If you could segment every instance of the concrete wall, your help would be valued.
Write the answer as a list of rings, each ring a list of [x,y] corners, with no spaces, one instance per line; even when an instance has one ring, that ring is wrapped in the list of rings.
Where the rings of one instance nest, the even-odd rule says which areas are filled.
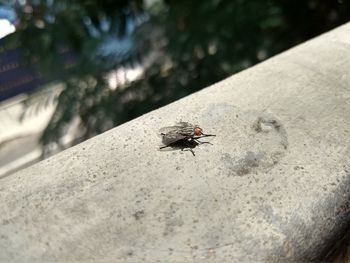
[[[0,181],[0,261],[42,261],[155,262],[214,261],[219,262],[317,260],[324,258],[345,233],[349,224],[350,200],[350,24],[347,24],[201,91],[127,123]],[[205,132],[218,134],[210,142],[194,148],[196,156],[187,151],[174,150],[162,151],[158,149],[161,141],[157,134],[158,129],[181,120],[200,124]]]

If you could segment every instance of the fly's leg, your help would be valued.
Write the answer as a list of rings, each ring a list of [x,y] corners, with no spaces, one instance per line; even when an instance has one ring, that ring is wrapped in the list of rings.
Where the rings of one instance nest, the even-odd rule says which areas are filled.
[[[188,148],[187,149],[183,148],[182,151],[192,151],[190,152],[194,155],[192,156],[195,156],[195,154],[190,144],[188,144],[188,142],[184,140],[183,142]]]
[[[194,157],[195,155],[195,154],[192,148],[189,149],[193,155]]]
[[[164,145],[166,146],[162,146],[158,149],[163,149],[171,146],[169,145]]]
[[[214,145],[212,143],[208,142],[203,142],[198,140],[198,138],[193,138],[194,141],[200,145],[201,144],[207,144]]]
[[[204,144],[208,144],[213,145],[213,144],[209,142],[203,142],[198,140],[204,137],[214,137],[217,135],[208,134],[204,134],[201,136],[195,136],[191,138],[191,139],[197,143],[199,144],[197,145]]]
[[[185,151],[190,151],[193,155],[194,157],[195,155],[195,154],[193,150],[191,149],[193,148],[184,148],[180,150]]]

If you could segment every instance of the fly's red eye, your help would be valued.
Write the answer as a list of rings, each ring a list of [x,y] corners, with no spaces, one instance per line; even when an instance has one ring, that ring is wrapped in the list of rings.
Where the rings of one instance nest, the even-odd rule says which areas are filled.
[[[197,126],[194,130],[194,135],[198,136],[202,135],[202,129],[198,127]]]

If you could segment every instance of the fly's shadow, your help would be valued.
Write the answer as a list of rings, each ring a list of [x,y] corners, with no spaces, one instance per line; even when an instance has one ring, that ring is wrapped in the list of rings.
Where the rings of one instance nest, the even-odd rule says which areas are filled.
[[[160,149],[168,148],[172,148],[174,150],[189,151],[195,156],[193,149],[199,145],[200,143],[194,140],[180,140],[178,141],[177,141],[168,145],[162,146],[161,145]]]
[[[201,128],[197,125],[193,125],[189,123],[185,122],[181,122],[173,126],[166,127],[162,128],[159,132],[162,138],[162,143],[165,145],[160,147],[160,149],[169,148],[176,149],[180,149],[183,151],[190,151],[195,156],[193,149],[201,144],[212,144],[209,142],[205,142],[199,141],[200,138],[214,136],[216,135],[211,134],[204,134]]]

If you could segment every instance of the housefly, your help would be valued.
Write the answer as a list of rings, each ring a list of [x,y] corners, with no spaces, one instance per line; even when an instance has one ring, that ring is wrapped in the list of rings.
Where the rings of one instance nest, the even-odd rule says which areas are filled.
[[[204,137],[217,136],[213,134],[204,134],[202,129],[198,125],[194,125],[187,122],[180,122],[173,126],[165,127],[160,129],[159,132],[162,138],[162,143],[165,145],[160,147],[160,149],[166,148],[168,147],[186,149],[190,151],[195,157],[195,155],[192,149],[196,147],[197,145],[207,143],[211,144],[208,142],[202,142],[197,140]]]

